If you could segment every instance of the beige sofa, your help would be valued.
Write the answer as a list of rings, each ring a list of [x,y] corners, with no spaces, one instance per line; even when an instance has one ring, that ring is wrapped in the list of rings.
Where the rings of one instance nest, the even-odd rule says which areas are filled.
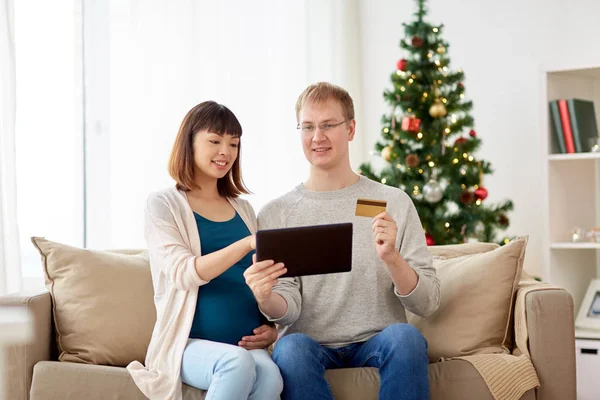
[[[10,295],[0,298],[0,305],[25,305],[35,320],[35,340],[31,344],[12,348],[6,361],[10,372],[9,382],[10,400],[54,400],[81,399],[90,400],[121,399],[125,400],[144,399],[124,368],[61,362],[56,361],[56,349],[53,337],[51,298],[47,290],[39,293]],[[529,293],[526,299],[527,326],[529,334],[529,350],[540,381],[541,387],[526,394],[522,400],[574,400],[576,387],[575,374],[575,351],[573,323],[573,305],[571,296],[565,290],[544,290]],[[471,364],[460,359],[430,364],[431,400],[493,399],[481,377]],[[376,369],[362,368],[363,369],[327,371],[335,398],[341,400],[360,400],[377,399],[378,375]],[[186,387],[186,398],[202,399],[200,392]]]
[[[55,330],[57,303],[48,291],[41,291],[37,293],[8,295],[0,298],[0,305],[26,306],[34,320],[35,340],[28,344],[9,348],[5,360],[8,367],[8,399],[12,400],[125,399],[145,399],[123,367],[59,361]],[[572,297],[564,290],[541,284],[532,284],[530,279],[526,284],[522,283],[514,288],[517,295],[510,310],[510,320],[520,315],[525,317],[528,338],[527,347],[540,384],[539,388],[529,390],[520,398],[526,400],[576,400],[574,320]],[[431,389],[431,399],[438,400],[493,399],[487,384],[472,363],[463,360],[451,359],[431,363],[429,369]],[[377,370],[370,368],[328,370],[327,376],[336,400],[362,400],[377,399],[379,380]],[[47,272],[47,279],[52,280],[51,290],[55,297],[66,296],[58,291],[61,284],[53,271]],[[184,399],[204,399],[204,392],[184,386]],[[56,247],[48,250],[44,260],[48,265],[57,252]],[[519,292],[526,293],[524,301],[515,302]],[[63,331],[63,347],[67,346],[66,335]],[[64,281],[71,290],[74,282]],[[77,313],[83,307],[78,304]],[[62,260],[74,259],[70,256]],[[76,269],[71,265],[69,271]],[[93,271],[85,273],[92,276]]]

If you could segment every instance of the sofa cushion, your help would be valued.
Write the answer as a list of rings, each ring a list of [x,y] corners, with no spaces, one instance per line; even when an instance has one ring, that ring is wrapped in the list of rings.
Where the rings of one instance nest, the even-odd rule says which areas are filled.
[[[481,253],[462,255],[460,251],[447,252],[442,256],[434,256],[433,262],[441,285],[441,302],[437,311],[432,315],[424,319],[407,312],[408,321],[419,329],[428,341],[428,353],[430,360],[434,362],[442,358],[488,353],[506,353],[510,345],[512,324],[510,320],[514,297],[521,274],[527,242],[527,237],[521,237],[501,247]]]
[[[139,250],[129,250],[109,252],[81,249],[35,237],[31,240],[41,254],[46,286],[52,297],[53,315],[60,361],[65,361],[106,365],[125,366],[135,359],[143,363],[154,325],[156,317],[153,299],[153,290],[147,252]]]
[[[113,399],[118,400],[143,400],[147,399],[137,387],[126,369],[121,367],[103,366],[77,363],[44,361],[35,365],[30,400],[53,400],[74,399],[97,400]],[[205,400],[206,392],[183,384],[183,400]]]
[[[434,257],[450,258],[455,257],[478,254],[488,252],[496,249],[500,247],[497,243],[476,242],[469,243],[450,245],[439,245],[429,246],[428,249]]]
[[[31,400],[51,400],[74,399],[98,400],[103,399],[127,400],[146,399],[138,389],[125,368],[45,361],[36,364],[31,392]],[[477,371],[470,363],[460,360],[429,364],[430,400],[462,400],[466,399],[493,400],[485,383]],[[379,378],[377,370],[373,368],[344,369],[327,370],[326,375],[336,400],[378,400]],[[205,398],[205,392],[183,384],[183,400],[201,400]],[[533,389],[523,396],[522,400],[535,400]]]

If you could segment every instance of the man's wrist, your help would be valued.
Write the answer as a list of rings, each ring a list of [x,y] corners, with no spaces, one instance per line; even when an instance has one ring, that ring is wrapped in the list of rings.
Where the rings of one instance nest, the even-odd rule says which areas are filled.
[[[260,308],[264,310],[264,306],[268,306],[273,296],[273,292],[271,292],[269,296],[263,299],[256,299],[258,304]]]
[[[402,267],[407,265],[400,253],[396,250],[392,256],[387,260],[384,260],[384,262],[388,268],[392,268],[397,269],[402,268]]]
[[[414,269],[407,263],[399,252],[396,252],[396,254],[393,259],[393,260],[386,264],[389,270],[394,270],[401,275],[405,277],[414,273]]]

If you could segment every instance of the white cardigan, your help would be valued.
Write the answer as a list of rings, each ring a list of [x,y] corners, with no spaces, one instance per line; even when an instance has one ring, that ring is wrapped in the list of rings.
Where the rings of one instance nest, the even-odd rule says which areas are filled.
[[[130,363],[127,368],[137,386],[145,396],[151,399],[170,400],[182,400],[182,386],[180,371],[183,353],[188,339],[195,311],[199,286],[206,284],[198,275],[195,268],[195,259],[201,255],[200,239],[195,218],[184,191],[179,191],[175,187],[151,194],[148,198],[145,213],[145,235],[148,246],[157,318],[145,360],[145,366],[137,361]],[[229,199],[231,204],[246,224],[251,233],[256,233],[256,216],[250,204],[243,199]]]

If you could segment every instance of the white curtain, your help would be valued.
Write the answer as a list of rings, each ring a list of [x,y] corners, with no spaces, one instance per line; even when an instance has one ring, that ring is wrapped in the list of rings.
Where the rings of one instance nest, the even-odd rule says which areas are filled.
[[[14,16],[14,7],[13,0],[0,0],[0,144],[0,294],[21,291],[22,285],[19,239],[17,223],[16,178],[15,143],[16,90],[15,75]]]
[[[296,98],[308,84],[322,80],[333,82],[347,88],[355,100],[360,115],[360,73],[357,0],[232,0],[210,1],[176,0],[113,0],[109,2],[95,2],[88,0],[84,9],[86,56],[87,184],[87,245],[98,248],[143,246],[142,223],[144,200],[150,192],[172,184],[166,170],[167,160],[179,125],[186,112],[197,103],[211,99],[227,105],[237,115],[244,129],[242,157],[242,168],[245,181],[255,195],[247,197],[257,210],[268,201],[289,190],[307,177],[308,165],[303,155],[297,130],[294,109]],[[352,161],[355,166],[363,161],[360,130],[353,147]]]

